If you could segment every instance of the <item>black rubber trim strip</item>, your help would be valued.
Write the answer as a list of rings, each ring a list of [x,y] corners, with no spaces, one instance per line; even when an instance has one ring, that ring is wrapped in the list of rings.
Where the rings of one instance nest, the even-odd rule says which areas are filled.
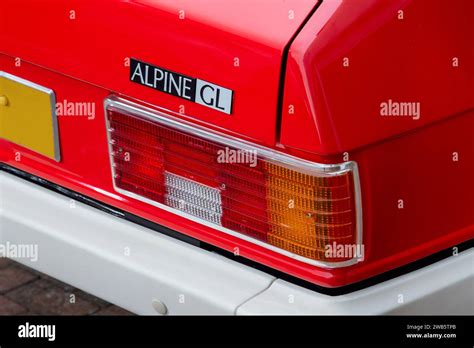
[[[292,44],[303,28],[310,19],[314,14],[321,4],[323,0],[319,0],[318,2],[305,18],[283,49],[280,73],[280,76],[278,88],[278,97],[276,127],[276,142],[280,144],[281,130],[281,126],[283,114],[283,109],[284,89],[288,57],[290,48]]]
[[[408,273],[424,267],[449,257],[453,257],[453,248],[457,247],[459,253],[474,246],[474,240],[470,240],[451,247],[411,263],[359,282],[336,288],[329,288],[317,285],[266,266],[240,256],[236,256],[232,253],[165,227],[135,215],[116,208],[63,187],[41,178],[5,164],[0,163],[0,171],[4,171],[15,176],[65,196],[109,214],[134,223],[182,241],[211,252],[215,252],[234,261],[262,271],[278,278],[308,289],[324,294],[332,296],[336,296],[354,292]]]

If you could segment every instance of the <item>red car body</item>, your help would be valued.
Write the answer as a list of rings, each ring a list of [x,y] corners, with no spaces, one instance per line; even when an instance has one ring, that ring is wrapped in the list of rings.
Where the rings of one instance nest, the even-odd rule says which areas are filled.
[[[352,284],[418,260],[471,239],[474,231],[474,145],[473,24],[474,3],[470,1],[412,0],[376,1],[333,0],[313,1],[178,1],[172,0],[34,1],[3,0],[0,16],[0,70],[48,87],[55,91],[57,100],[86,101],[101,105],[107,96],[115,94],[180,113],[180,117],[195,124],[301,158],[320,163],[338,163],[350,159],[358,163],[362,198],[364,261],[348,267],[325,269],[304,263],[118,193],[112,186],[103,109],[99,108],[95,119],[59,117],[61,161],[56,162],[0,138],[0,161],[69,189],[228,251],[238,247],[241,256],[315,284],[331,288]],[[231,116],[130,82],[127,58],[134,58],[217,83],[235,91],[234,108]],[[384,118],[380,116],[380,103],[388,100],[420,102],[421,117]],[[16,160],[16,153],[21,153],[21,161]]]

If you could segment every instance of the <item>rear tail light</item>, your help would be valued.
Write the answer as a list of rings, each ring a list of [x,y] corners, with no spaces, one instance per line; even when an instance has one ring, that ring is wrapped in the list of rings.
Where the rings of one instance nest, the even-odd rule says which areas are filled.
[[[354,162],[332,165],[313,163],[205,130],[155,110],[140,106],[118,98],[109,98],[105,103],[112,171],[115,189],[124,194],[160,207],[201,223],[211,224],[214,228],[307,263],[330,268],[350,265],[359,260],[357,256],[334,252],[336,246],[355,246],[361,244],[361,226],[357,168]]]

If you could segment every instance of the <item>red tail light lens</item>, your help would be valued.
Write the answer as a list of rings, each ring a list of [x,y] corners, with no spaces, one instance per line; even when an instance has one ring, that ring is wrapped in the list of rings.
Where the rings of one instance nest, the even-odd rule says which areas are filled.
[[[351,162],[335,165],[325,165],[313,163],[211,132],[176,119],[169,115],[116,98],[106,100],[106,114],[112,170],[115,188],[122,193],[158,206],[199,222],[203,221],[210,222],[219,230],[250,241],[301,261],[325,267],[338,267],[348,265],[359,260],[353,255],[335,253],[334,246],[361,245],[361,227],[356,164]]]

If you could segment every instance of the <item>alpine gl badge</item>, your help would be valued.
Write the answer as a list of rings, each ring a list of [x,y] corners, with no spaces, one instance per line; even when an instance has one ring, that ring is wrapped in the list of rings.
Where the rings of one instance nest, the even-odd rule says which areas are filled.
[[[173,95],[202,105],[222,112],[227,114],[231,114],[232,108],[233,91],[218,85],[199,79],[184,75],[136,60],[132,58],[130,64],[130,81],[153,88],[159,91]]]

